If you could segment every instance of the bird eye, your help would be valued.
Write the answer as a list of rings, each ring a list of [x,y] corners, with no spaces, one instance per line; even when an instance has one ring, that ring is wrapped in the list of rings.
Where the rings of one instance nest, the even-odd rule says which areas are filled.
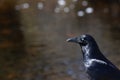
[[[81,44],[84,45],[88,44],[87,43],[87,42],[83,37],[81,40]]]
[[[83,37],[81,40],[82,41],[84,41]]]
[[[84,39],[82,38],[79,40],[84,41]]]

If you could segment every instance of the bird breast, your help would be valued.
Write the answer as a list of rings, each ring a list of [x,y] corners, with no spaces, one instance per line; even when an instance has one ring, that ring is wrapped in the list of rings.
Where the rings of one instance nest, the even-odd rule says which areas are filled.
[[[107,65],[108,64],[104,61],[96,59],[88,59],[88,60],[84,62],[85,67],[88,68],[91,66],[92,66],[93,63],[103,64]]]

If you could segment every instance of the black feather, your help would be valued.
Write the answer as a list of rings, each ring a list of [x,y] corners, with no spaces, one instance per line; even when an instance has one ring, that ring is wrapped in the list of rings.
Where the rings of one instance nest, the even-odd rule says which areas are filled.
[[[83,62],[85,66],[86,70],[86,71],[90,77],[90,80],[120,80],[120,70],[113,64],[103,55],[99,49],[99,48],[96,42],[93,37],[87,34],[86,35],[82,35],[77,37],[67,39],[68,42],[74,42],[80,45],[83,55]]]

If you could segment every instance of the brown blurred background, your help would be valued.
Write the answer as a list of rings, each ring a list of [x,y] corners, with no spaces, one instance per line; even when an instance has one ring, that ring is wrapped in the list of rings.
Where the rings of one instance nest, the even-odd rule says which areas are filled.
[[[84,69],[82,62],[82,55],[79,47],[74,44],[67,44],[66,39],[73,36],[77,36],[83,34],[90,34],[95,37],[101,50],[104,54],[106,56],[116,65],[120,68],[120,12],[120,0],[0,0],[0,80],[88,80],[86,75]]]

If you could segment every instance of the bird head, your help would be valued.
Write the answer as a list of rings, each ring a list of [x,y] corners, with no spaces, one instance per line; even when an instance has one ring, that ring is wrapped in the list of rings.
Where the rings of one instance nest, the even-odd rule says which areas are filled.
[[[69,38],[68,37],[67,42],[72,42],[80,44],[81,46],[85,46],[93,42],[95,40],[92,38],[93,37],[87,34],[83,35],[77,37]]]

